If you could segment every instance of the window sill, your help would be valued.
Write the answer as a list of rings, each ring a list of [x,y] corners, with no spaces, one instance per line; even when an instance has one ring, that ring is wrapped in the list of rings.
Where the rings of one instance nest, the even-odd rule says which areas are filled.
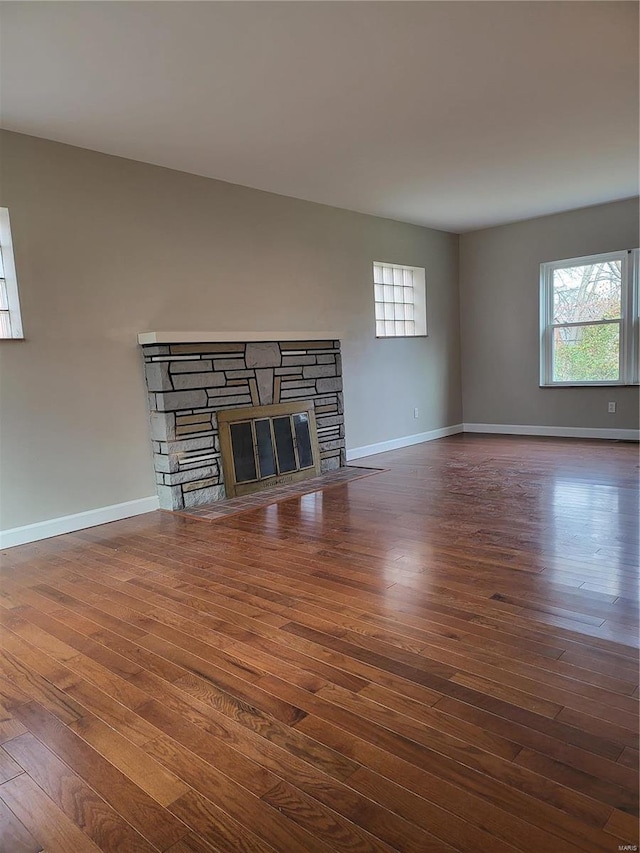
[[[427,333],[423,334],[409,335],[385,335],[375,336],[375,340],[408,340],[425,338],[429,337]]]
[[[637,387],[640,383],[636,382],[568,382],[564,383],[540,383],[539,388],[587,388],[592,387],[596,388],[603,387],[614,387],[618,388],[631,387]]]

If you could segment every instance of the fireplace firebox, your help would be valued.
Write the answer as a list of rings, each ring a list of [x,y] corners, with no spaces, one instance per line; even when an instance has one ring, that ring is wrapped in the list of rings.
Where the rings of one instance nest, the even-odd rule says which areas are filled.
[[[242,495],[285,483],[292,483],[320,474],[320,466],[314,409],[313,403],[303,403],[297,402],[226,411],[218,413],[218,423],[226,492],[229,497]]]

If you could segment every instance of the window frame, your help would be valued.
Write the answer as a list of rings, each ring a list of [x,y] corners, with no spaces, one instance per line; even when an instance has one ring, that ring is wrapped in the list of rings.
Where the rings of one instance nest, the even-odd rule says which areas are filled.
[[[371,268],[372,272],[373,290],[374,325],[375,340],[394,339],[405,339],[428,337],[427,299],[426,284],[426,268],[386,261],[373,260]],[[413,321],[415,330],[420,329],[413,334],[385,334],[378,334],[377,327],[376,304],[389,305],[400,304],[393,301],[380,301],[376,299],[376,285],[381,283],[376,282],[375,271],[376,266],[385,267],[397,270],[410,270],[412,274],[412,283],[411,287],[413,298]]]
[[[7,207],[0,207],[0,248],[8,306],[10,335],[6,336],[0,335],[0,341],[19,340],[24,339],[19,297],[17,276],[13,251],[9,213]]]
[[[540,374],[539,387],[593,387],[622,386],[638,384],[638,300],[640,250],[622,250],[542,263],[540,267]],[[608,261],[621,261],[621,309],[619,320],[582,321],[573,323],[553,323],[553,273],[559,269],[600,264]],[[588,326],[619,323],[619,375],[617,380],[580,380],[558,381],[553,379],[553,334],[555,329],[576,326]]]

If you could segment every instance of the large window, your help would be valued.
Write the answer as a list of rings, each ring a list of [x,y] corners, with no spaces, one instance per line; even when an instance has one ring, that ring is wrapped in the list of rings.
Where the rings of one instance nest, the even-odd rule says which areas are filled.
[[[638,382],[638,250],[616,252],[541,264],[541,371],[540,384],[552,386],[630,384]]]
[[[376,337],[398,337],[423,336],[427,335],[426,313],[425,272],[424,268],[395,265],[375,261],[373,267]]]
[[[0,339],[19,339],[23,337],[16,273],[15,268],[8,210],[0,207]]]

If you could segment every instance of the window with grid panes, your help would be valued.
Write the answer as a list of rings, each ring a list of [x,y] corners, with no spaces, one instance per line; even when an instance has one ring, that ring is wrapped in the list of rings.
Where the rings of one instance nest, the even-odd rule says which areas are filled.
[[[0,244],[0,337],[4,338],[8,338],[12,337],[11,332],[11,324],[5,276],[4,270],[2,246]]]
[[[0,208],[0,339],[14,339],[23,337],[16,275],[14,262],[8,211],[6,208]]]
[[[544,263],[541,267],[540,340],[541,344],[540,385],[544,386],[637,384],[638,380],[640,255],[637,249]]]
[[[378,262],[373,263],[376,337],[406,337],[423,336],[427,334],[426,321],[425,272],[424,268],[414,267]]]

